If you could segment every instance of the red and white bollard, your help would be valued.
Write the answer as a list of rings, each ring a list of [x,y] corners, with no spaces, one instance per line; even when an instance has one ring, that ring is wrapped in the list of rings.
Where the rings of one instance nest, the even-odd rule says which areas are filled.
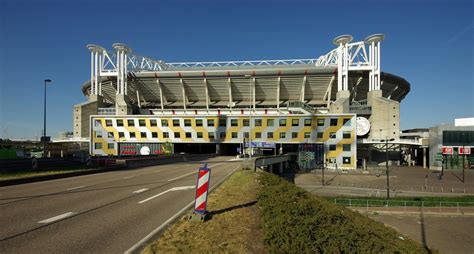
[[[196,185],[196,190],[194,210],[193,216],[193,220],[204,220],[207,213],[207,203],[210,180],[211,170],[207,166],[207,162],[203,167],[199,168],[197,184]]]

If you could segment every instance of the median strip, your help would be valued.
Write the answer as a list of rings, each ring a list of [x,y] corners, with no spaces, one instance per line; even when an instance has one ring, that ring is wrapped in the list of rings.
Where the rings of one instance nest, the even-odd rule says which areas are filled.
[[[48,219],[40,221],[37,223],[44,224],[51,223],[71,216],[75,214],[72,212],[67,212],[69,213],[65,213]]]

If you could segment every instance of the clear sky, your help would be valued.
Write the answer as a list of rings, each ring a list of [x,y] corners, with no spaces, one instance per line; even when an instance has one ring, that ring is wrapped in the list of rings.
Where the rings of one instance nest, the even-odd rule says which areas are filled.
[[[315,58],[333,49],[332,39],[339,34],[352,34],[357,41],[373,33],[383,33],[387,36],[382,44],[382,70],[403,77],[411,83],[411,91],[401,105],[401,128],[428,127],[442,123],[454,123],[454,118],[474,116],[474,9],[472,0],[428,1],[413,0],[395,1],[390,0],[352,1],[347,0],[333,1],[272,1],[268,0],[242,1],[225,0],[221,1],[157,1],[134,0],[124,1],[0,0],[0,136],[12,138],[30,138],[41,135],[43,119],[43,80],[47,78],[54,80],[48,88],[48,134],[54,136],[60,131],[72,130],[72,106],[86,100],[81,91],[81,86],[90,77],[90,56],[85,46],[90,43],[98,44],[110,49],[114,42],[125,42],[138,54],[170,62],[185,61],[249,60],[299,58]]]

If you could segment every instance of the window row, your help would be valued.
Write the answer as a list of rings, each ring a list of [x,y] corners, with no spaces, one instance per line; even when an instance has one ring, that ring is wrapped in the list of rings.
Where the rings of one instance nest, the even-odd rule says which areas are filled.
[[[147,132],[129,132],[129,138],[154,138],[158,138],[158,132],[151,132],[151,137],[149,136]],[[351,139],[351,132],[343,132],[342,139]],[[337,132],[329,132],[329,139],[337,139]],[[262,138],[262,132],[255,132],[253,138],[257,139]],[[185,132],[183,137],[188,138],[193,138],[193,133],[191,132]],[[266,138],[273,139],[275,134],[272,132],[266,132]],[[299,132],[291,132],[291,138],[299,138],[300,135]],[[279,138],[282,139],[287,138],[286,132],[279,132]],[[215,132],[207,132],[208,138],[211,139],[215,138]],[[238,132],[231,132],[230,134],[231,138],[239,138]],[[311,138],[311,132],[303,132],[303,138]],[[226,132],[219,132],[219,138],[222,139],[226,138]],[[316,139],[323,139],[323,132],[317,132]],[[163,132],[162,138],[170,138],[170,132]],[[181,132],[173,132],[174,138],[181,138]],[[203,138],[203,132],[196,132],[196,136],[194,138]],[[114,138],[114,132],[107,132],[107,138]],[[125,138],[125,132],[118,132],[118,138]],[[102,138],[102,132],[96,132],[95,134],[96,138]],[[249,138],[249,132],[243,132],[243,138]]]
[[[193,121],[195,126],[200,127],[204,126],[205,121],[207,127],[215,127],[215,119],[183,119],[183,126],[188,127],[193,126]],[[167,127],[169,126],[178,127],[182,126],[180,119],[160,119],[161,127]],[[230,119],[230,126],[234,127],[239,126],[250,126],[250,119]],[[128,127],[134,127],[136,123],[135,119],[130,119],[126,120],[120,119],[116,119],[116,126],[121,127],[126,123]],[[253,120],[253,126],[257,127],[262,126],[264,119],[257,118]],[[312,118],[307,118],[305,119],[301,119],[303,126],[312,126]],[[227,119],[221,117],[218,121],[219,127],[227,127]],[[329,126],[338,126],[339,122],[339,118],[330,118]],[[147,127],[147,119],[138,119],[138,126],[143,127]],[[158,127],[158,119],[149,119],[149,126],[154,127]],[[287,127],[287,119],[278,119],[278,126],[283,127]],[[300,119],[291,119],[291,127],[300,126]],[[316,120],[316,126],[324,126],[326,119],[322,118]],[[275,119],[266,119],[266,126],[270,127],[275,125]],[[106,119],[105,122],[106,126],[113,126],[113,119]],[[349,118],[344,118],[341,124],[346,125],[351,119]],[[96,124],[100,124],[100,120],[96,120]]]

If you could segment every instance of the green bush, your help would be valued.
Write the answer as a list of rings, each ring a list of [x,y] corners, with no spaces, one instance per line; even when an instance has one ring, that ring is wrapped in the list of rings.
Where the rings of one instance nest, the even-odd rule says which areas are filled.
[[[270,253],[336,253],[379,253],[408,252],[412,253],[427,252],[420,245],[406,238],[400,239],[400,234],[378,222],[343,207],[337,206],[325,200],[316,197],[275,175],[267,173],[260,173],[259,180],[262,186],[257,195],[257,200],[261,210],[262,220],[265,237],[265,243]]]

